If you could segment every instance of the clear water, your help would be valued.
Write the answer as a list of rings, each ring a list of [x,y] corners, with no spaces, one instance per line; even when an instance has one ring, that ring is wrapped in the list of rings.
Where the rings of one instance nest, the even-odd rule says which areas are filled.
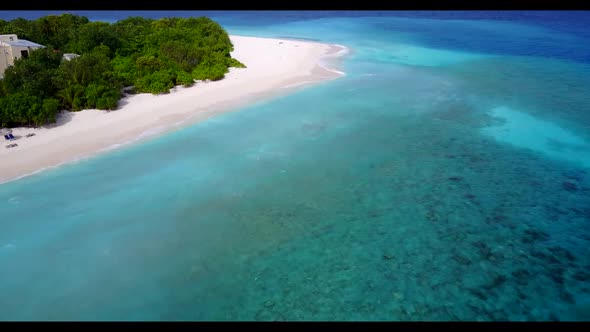
[[[307,38],[347,45],[354,51],[344,62],[345,77],[284,97],[225,114],[154,140],[0,185],[0,320],[586,320],[590,319],[589,277],[590,273],[590,35],[586,29],[590,14],[582,12],[504,13],[419,12],[381,13],[374,18],[352,13],[213,13],[234,34]],[[94,19],[109,19],[106,12],[97,12]],[[138,14],[117,12],[112,19]]]

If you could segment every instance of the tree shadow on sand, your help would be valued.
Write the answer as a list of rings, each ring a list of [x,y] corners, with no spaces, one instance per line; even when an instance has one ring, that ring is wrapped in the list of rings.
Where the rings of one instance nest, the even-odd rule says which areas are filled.
[[[49,129],[59,127],[71,121],[74,116],[73,112],[66,111],[62,111],[57,115],[56,122],[42,126],[44,128]]]

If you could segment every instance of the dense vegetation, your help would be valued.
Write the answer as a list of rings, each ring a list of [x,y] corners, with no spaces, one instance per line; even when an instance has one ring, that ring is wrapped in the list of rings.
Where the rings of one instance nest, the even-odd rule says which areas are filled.
[[[111,110],[116,108],[123,86],[133,86],[136,92],[166,93],[176,85],[190,86],[197,80],[221,80],[231,67],[245,67],[230,56],[233,46],[226,31],[217,23],[206,17],[192,18],[168,18],[156,20],[137,17],[128,18],[112,24],[101,22],[90,22],[87,18],[69,14],[56,16],[48,16],[35,20],[16,19],[11,21],[0,20],[0,34],[17,34],[19,38],[33,41],[47,47],[32,52],[29,58],[17,60],[4,74],[4,79],[0,80],[0,126],[39,125],[54,122],[59,110],[77,111],[92,108]],[[81,55],[69,61],[63,59],[63,53],[73,53]]]

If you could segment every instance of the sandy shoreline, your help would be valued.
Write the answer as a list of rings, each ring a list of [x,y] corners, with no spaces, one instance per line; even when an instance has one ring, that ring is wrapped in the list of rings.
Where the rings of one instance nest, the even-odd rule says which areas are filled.
[[[184,125],[192,124],[216,114],[228,111],[251,103],[284,94],[303,85],[341,77],[344,73],[327,68],[323,63],[347,53],[347,49],[342,46],[287,39],[277,39],[237,36],[230,36],[235,48],[231,55],[246,65],[245,69],[232,68],[223,80],[215,82],[200,82],[189,88],[177,87],[175,92],[165,95],[138,94],[121,99],[118,110],[110,112],[95,110],[86,110],[74,113],[66,112],[60,115],[56,124],[38,128],[13,128],[12,133],[18,139],[12,142],[3,140],[3,145],[0,149],[0,183],[11,181],[47,168],[88,157],[112,148],[151,137]],[[14,148],[4,148],[11,143],[19,144]],[[24,137],[30,133],[36,133],[31,137]]]

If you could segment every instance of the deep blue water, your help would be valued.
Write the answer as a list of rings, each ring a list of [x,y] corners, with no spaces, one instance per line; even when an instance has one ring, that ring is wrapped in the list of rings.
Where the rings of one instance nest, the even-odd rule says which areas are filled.
[[[590,33],[588,12],[448,12],[163,12],[87,12],[91,19],[111,21],[129,16],[165,17],[209,14],[233,34],[273,37],[305,38],[346,45],[353,49],[342,65],[347,76],[287,96],[218,116],[161,138],[0,185],[0,267],[0,319],[49,320],[479,320],[590,320],[590,245]],[[40,13],[0,13],[0,17],[24,16],[30,18]]]

